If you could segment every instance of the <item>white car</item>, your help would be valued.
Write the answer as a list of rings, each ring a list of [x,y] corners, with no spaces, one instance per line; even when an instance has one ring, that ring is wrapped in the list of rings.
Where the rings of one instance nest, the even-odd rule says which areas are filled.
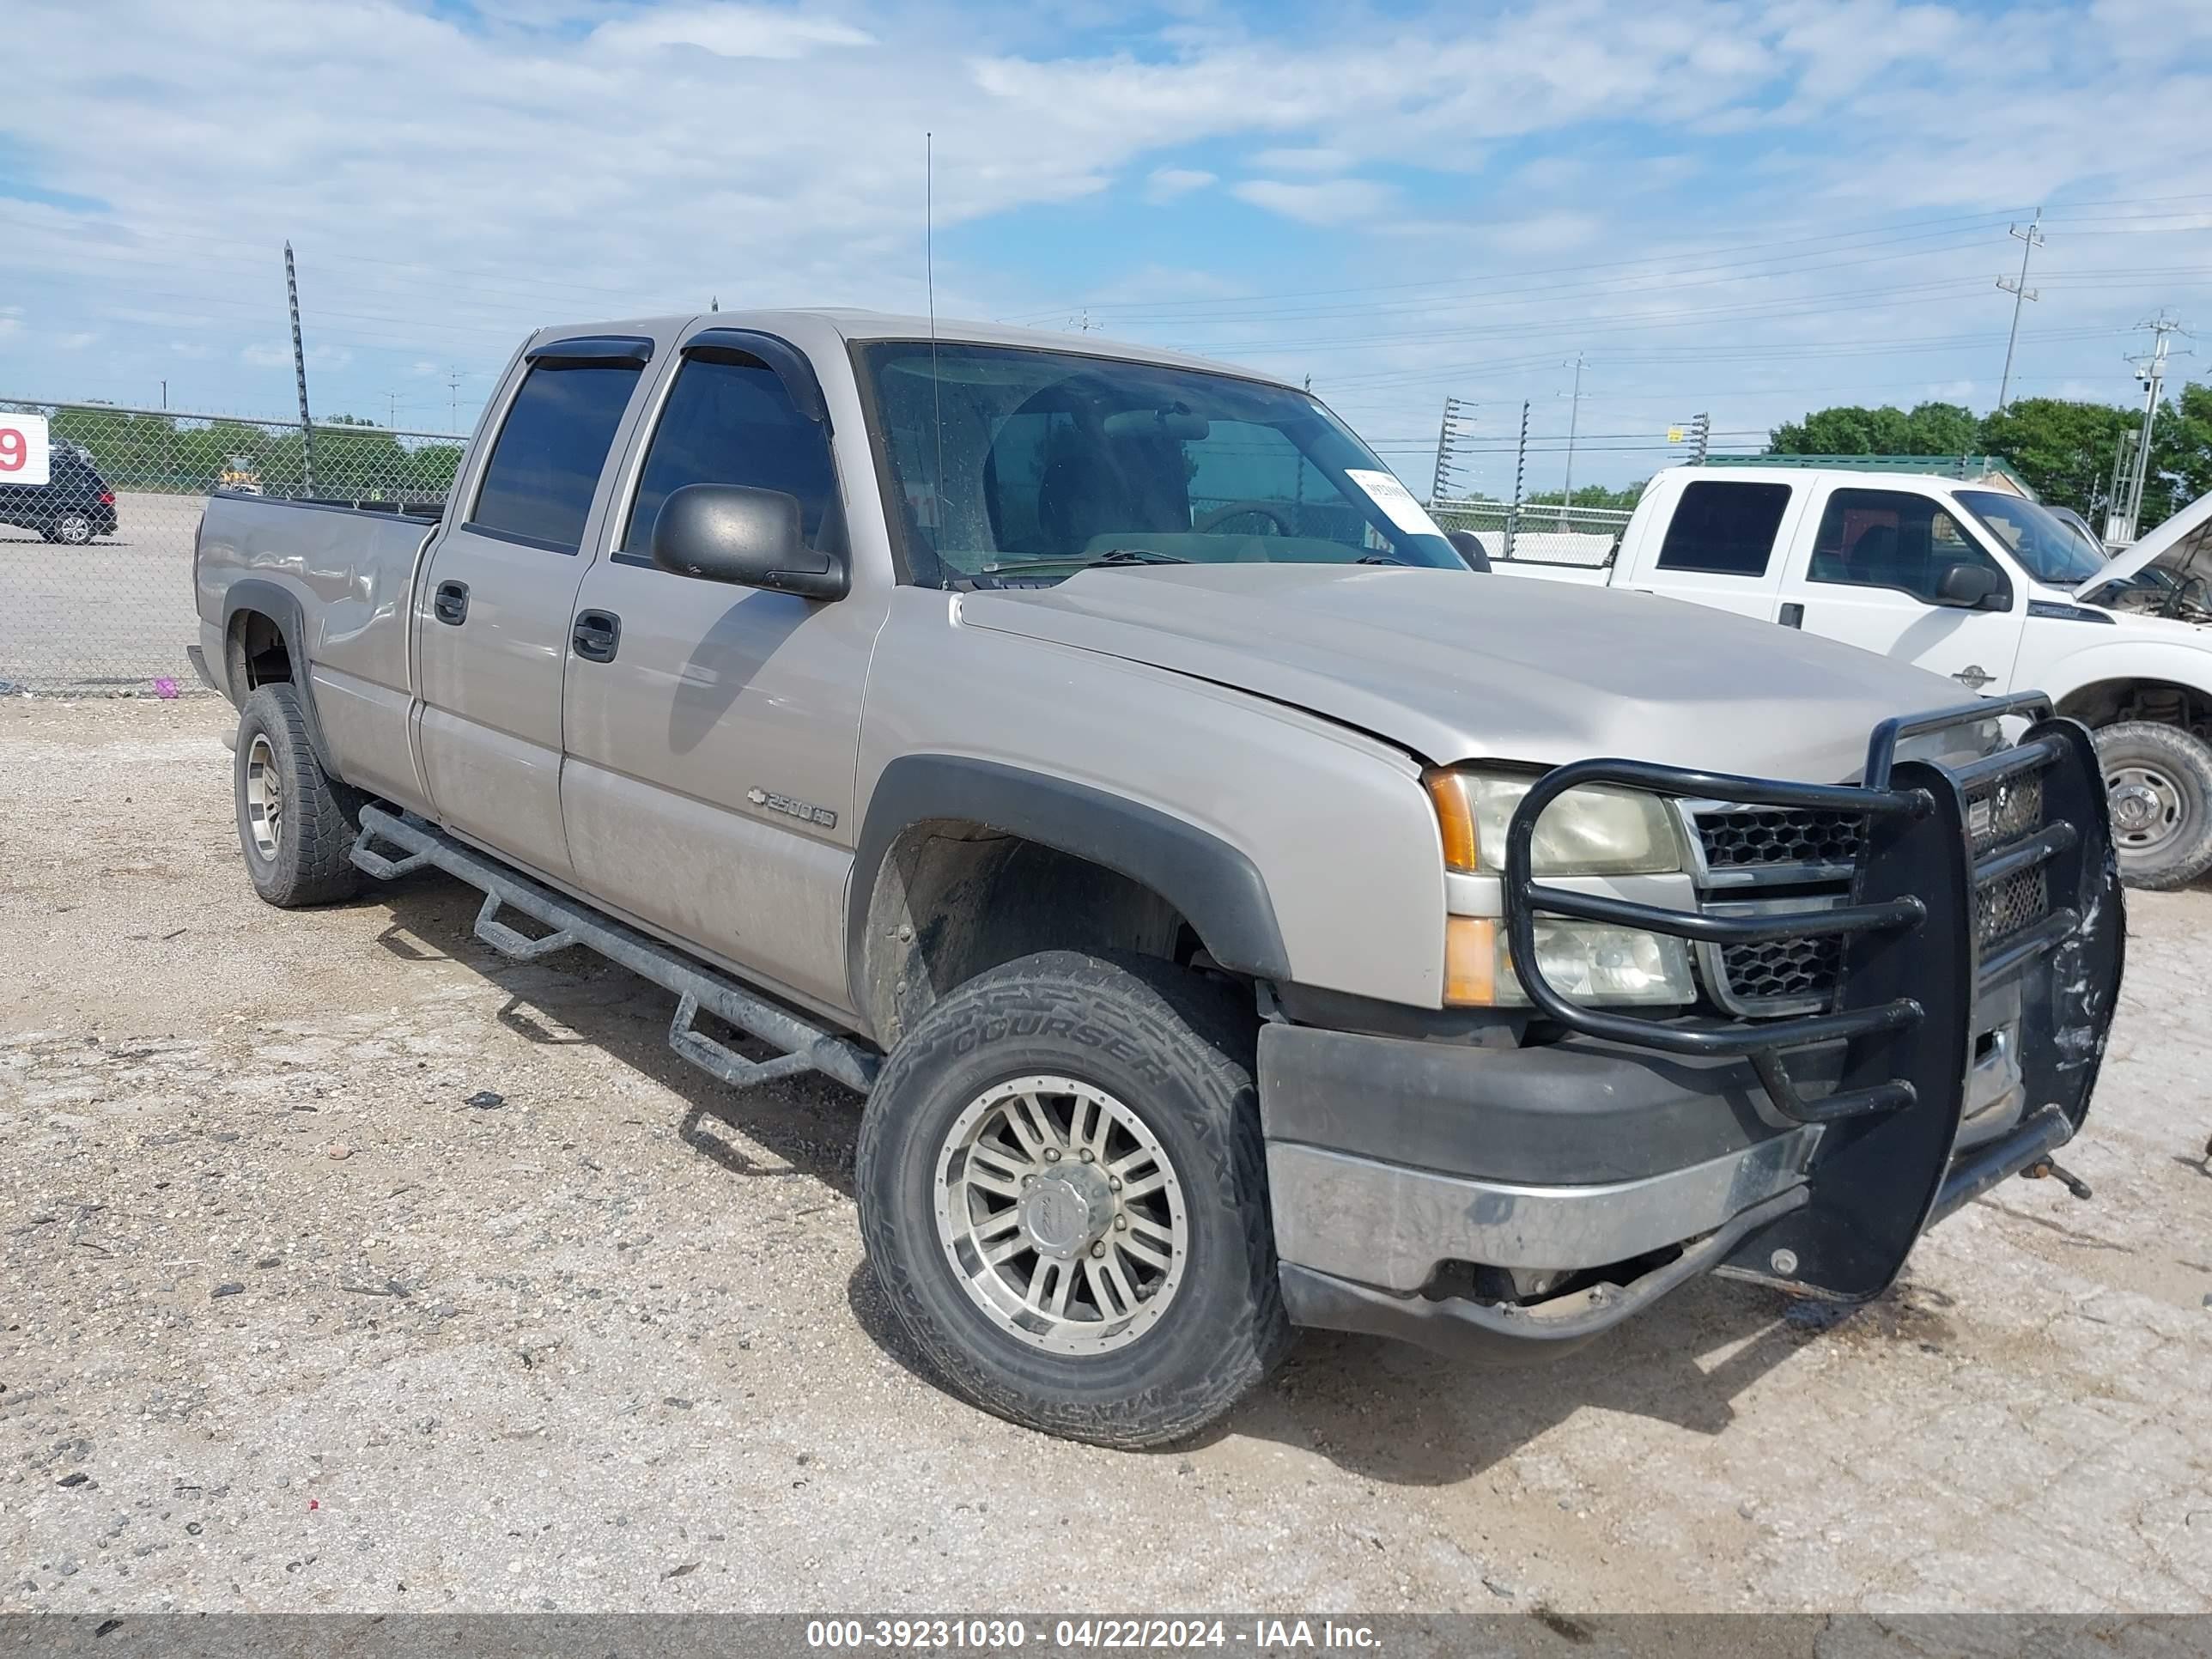
[[[2021,496],[1984,486],[1916,474],[1749,466],[1671,468],[1655,477],[1602,569],[1498,559],[1498,574],[1634,588],[1763,618],[1917,663],[1986,696],[2036,688],[2097,732],[2124,876],[2138,887],[2179,887],[2212,869],[2212,495],[2201,498],[2117,556],[2106,560],[2053,513]]]

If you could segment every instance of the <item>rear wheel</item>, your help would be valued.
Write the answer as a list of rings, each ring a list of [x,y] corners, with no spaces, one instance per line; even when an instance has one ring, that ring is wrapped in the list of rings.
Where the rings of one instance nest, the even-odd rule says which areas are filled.
[[[92,540],[94,532],[89,517],[82,513],[64,514],[56,520],[51,533],[53,540],[67,545],[85,545]]]
[[[2212,868],[2212,748],[2179,727],[2130,720],[2098,731],[2096,743],[2106,786],[2114,839],[2123,878],[2130,885],[2154,890],[2180,888]]]
[[[284,908],[349,898],[357,889],[360,872],[349,862],[358,796],[325,772],[315,756],[296,690],[290,684],[276,683],[254,690],[241,708],[234,763],[234,796],[240,836],[249,876],[262,899]]]
[[[1138,1449],[1185,1439],[1224,1415],[1267,1374],[1290,1339],[1277,1279],[1252,1065],[1253,1020],[1224,988],[1163,963],[1048,951],[983,974],[935,1005],[894,1052],[867,1103],[858,1150],[859,1202],[867,1252],[906,1328],[951,1388],[982,1407],[1048,1434]]]

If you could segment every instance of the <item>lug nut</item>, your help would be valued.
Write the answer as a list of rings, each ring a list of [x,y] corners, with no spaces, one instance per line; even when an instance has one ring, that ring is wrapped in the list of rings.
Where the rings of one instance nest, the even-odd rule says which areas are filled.
[[[1115,1216],[1115,1224],[1116,1231],[1127,1231],[1130,1224],[1127,1217],[1125,1213]]]
[[[1118,1177],[1109,1177],[1109,1189],[1115,1192],[1121,1190],[1123,1182]]]
[[[1103,1243],[1093,1243],[1090,1254],[1094,1259],[1103,1258],[1105,1253],[1105,1248]]]
[[[1030,1174],[1023,1176],[1023,1186],[1027,1187],[1033,1186],[1037,1179],[1036,1175]]]
[[[1060,1160],[1061,1154],[1058,1148],[1047,1147],[1044,1152],[1043,1157],[1047,1162],[1055,1162]]]
[[[1086,1147],[1081,1151],[1079,1156],[1081,1161],[1087,1164],[1095,1161],[1095,1155],[1091,1149]]]

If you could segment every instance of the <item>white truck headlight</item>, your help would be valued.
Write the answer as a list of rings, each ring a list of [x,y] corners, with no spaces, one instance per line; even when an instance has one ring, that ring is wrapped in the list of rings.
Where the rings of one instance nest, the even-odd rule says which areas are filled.
[[[1685,868],[1676,816],[1663,799],[1644,792],[1603,786],[1589,786],[1571,790],[1547,805],[1536,823],[1531,843],[1531,871],[1538,876],[1672,873]],[[1424,781],[1437,812],[1448,867],[1463,872],[1499,873],[1503,871],[1507,826],[1534,781],[1530,776],[1438,768],[1425,774]]]
[[[1588,1005],[1686,1006],[1697,998],[1689,952],[1684,939],[1613,925],[1540,916],[1534,923],[1538,965],[1548,983],[1568,1000]],[[1447,918],[1444,1001],[1448,1006],[1522,1007],[1531,1002],[1515,969],[1505,925],[1499,918],[1455,916]]]

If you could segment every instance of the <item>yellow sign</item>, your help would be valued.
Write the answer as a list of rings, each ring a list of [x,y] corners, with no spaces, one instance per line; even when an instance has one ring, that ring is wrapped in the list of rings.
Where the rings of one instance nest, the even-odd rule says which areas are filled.
[[[1683,428],[1679,426],[1669,426],[1667,434],[1667,441],[1670,443],[1678,443],[1683,441],[1684,436]]]

